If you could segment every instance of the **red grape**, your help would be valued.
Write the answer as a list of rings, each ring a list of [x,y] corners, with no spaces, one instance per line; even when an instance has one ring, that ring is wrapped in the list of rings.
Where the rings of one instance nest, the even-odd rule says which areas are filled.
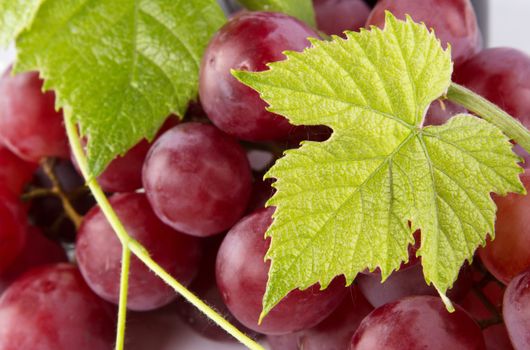
[[[118,156],[110,162],[104,172],[97,177],[97,181],[104,191],[109,192],[131,192],[136,190],[142,188],[142,170],[144,162],[151,145],[147,140],[143,139],[122,156]],[[178,119],[170,115],[160,129],[155,139],[159,137],[164,132],[178,124]],[[80,172],[78,165],[72,153],[72,162],[75,166],[78,172]],[[82,142],[86,143],[86,139]]]
[[[424,22],[429,28],[433,28],[437,36],[442,42],[444,46],[449,43],[451,46],[452,57],[457,65],[462,63],[480,50],[482,46],[482,39],[474,10],[469,0],[420,0],[381,0],[376,5],[367,21],[367,26],[372,25],[383,27],[385,22],[385,11],[389,11],[399,19],[405,19],[406,14],[410,15],[415,22]]]
[[[11,192],[0,185],[0,274],[4,272],[14,261],[22,251],[26,241],[27,231],[27,217],[23,205]]]
[[[467,113],[467,110],[461,106],[451,102],[450,100],[443,101],[443,105],[437,100],[432,103],[427,111],[425,119],[424,125],[441,125],[445,123],[452,117],[458,114],[463,113]]]
[[[24,349],[39,350],[111,350],[114,343],[114,322],[110,306],[93,294],[84,281],[76,267],[66,264],[59,264],[33,269],[26,273],[8,288],[0,299],[0,350],[20,350]]]
[[[42,93],[42,82],[36,72],[24,73],[12,76],[9,68],[0,79],[0,140],[16,154],[20,157],[31,162],[37,162],[46,157],[60,157],[67,158],[69,154],[67,139],[63,123],[62,113],[55,110],[55,96],[53,92]]]
[[[519,350],[530,349],[530,270],[519,275],[512,279],[507,288],[504,296],[503,305],[503,316],[510,339],[515,348]]]
[[[353,335],[363,319],[374,309],[360,292],[356,286],[350,288],[351,293],[346,296],[340,306],[325,320],[313,328],[302,331],[299,340],[300,348],[304,350],[319,350],[323,349],[330,350],[340,350],[347,349],[351,341]]]
[[[215,236],[210,238],[205,239],[203,246],[204,253],[197,276],[190,285],[189,288],[194,294],[213,308],[220,314],[224,316],[226,320],[248,335],[257,338],[257,334],[243,326],[231,315],[224,303],[215,281],[215,265],[217,252],[222,241],[223,236]],[[202,336],[213,340],[222,341],[235,341],[235,338],[214,323],[204,314],[198,309],[187,301],[182,300],[178,305],[177,311],[185,323]]]
[[[409,255],[407,263],[402,263],[399,270],[395,271],[382,283],[379,269],[371,273],[364,272],[357,277],[357,281],[360,289],[369,302],[376,308],[390,302],[398,300],[408,296],[421,295],[439,295],[434,287],[427,284],[423,275],[423,271],[421,263],[421,258],[417,257],[416,253],[420,246],[420,231],[414,232],[415,244],[409,246],[408,251]],[[451,299],[459,299],[464,296],[471,287],[470,270],[467,265],[461,269],[460,275],[453,288],[447,293]]]
[[[497,220],[495,226],[495,238],[493,241],[489,240],[485,247],[478,250],[481,260],[489,271],[499,280],[505,284],[508,284],[512,278],[524,271],[530,267],[530,217],[528,214],[530,207],[530,196],[513,194],[508,194],[506,197],[494,196],[498,208],[497,215]],[[527,190],[530,190],[530,173],[525,173],[520,177]]]
[[[67,261],[65,250],[57,243],[48,239],[35,227],[29,227],[27,234],[27,238],[26,243],[22,251],[8,269],[0,275],[0,294],[21,275],[32,268],[42,265]]]
[[[283,335],[269,335],[267,338],[272,350],[296,350],[300,349],[307,350],[342,350],[348,348],[354,333],[361,322],[373,309],[368,301],[364,297],[356,286],[350,287],[350,294],[345,297],[340,305],[323,321],[314,327],[297,332]]]
[[[278,305],[273,308],[259,326],[257,322],[262,309],[262,300],[265,290],[270,262],[264,262],[264,257],[269,245],[269,241],[263,238],[266,230],[272,221],[273,208],[259,210],[244,218],[230,230],[222,243],[218,253],[216,267],[216,277],[218,286],[224,301],[231,313],[245,326],[258,332],[266,334],[284,334],[314,326],[327,317],[340,303],[347,290],[344,286],[345,281],[341,278],[335,279],[326,290],[321,291],[317,284],[303,291],[295,290],[288,294]]]
[[[284,50],[301,51],[310,45],[307,37],[318,37],[317,33],[300,21],[284,14],[267,12],[244,12],[234,17],[213,37],[202,59],[199,88],[202,105],[208,116],[217,127],[229,134],[241,139],[253,141],[281,139],[287,137],[293,128],[285,118],[265,110],[266,104],[259,96],[257,92],[237,81],[231,74],[230,70],[262,71],[267,69],[267,63],[285,59]]]
[[[467,313],[457,305],[455,312],[449,313],[439,297],[425,296],[416,296],[407,298],[381,306],[375,310],[363,320],[352,338],[351,350],[371,350],[375,349],[396,350],[418,350],[422,349],[443,350],[485,350],[485,343],[480,329]]]
[[[133,191],[142,187],[142,169],[145,159],[151,145],[147,141],[143,140],[136,145],[123,156],[119,156],[112,161],[101,175],[97,177],[98,182],[105,191],[110,192],[128,192]]]
[[[454,75],[454,80],[486,98],[500,107],[514,117],[520,120],[527,128],[530,127],[530,100],[528,97],[530,93],[530,56],[523,52],[516,49],[508,48],[491,48],[482,51],[467,61],[462,66],[458,67]]]
[[[208,236],[219,233],[231,227],[244,213],[250,196],[252,178],[249,164],[243,149],[235,140],[221,132],[213,126],[199,123],[186,123],[177,126],[163,134],[152,147],[145,162],[143,172],[143,183],[148,198],[155,212],[162,221],[177,230],[196,236]]]
[[[360,28],[363,27],[370,13],[370,7],[362,0],[313,0],[317,24],[318,29],[329,35],[342,35],[345,30],[356,31]]]
[[[25,185],[30,182],[34,173],[39,164],[27,162],[23,160],[14,154],[7,148],[1,145],[0,146],[0,184],[3,184],[7,189],[16,194],[21,193]]]
[[[513,346],[509,338],[506,328],[504,324],[498,324],[489,327],[483,330],[483,334],[485,341],[487,350],[513,350]]]
[[[299,343],[299,332],[294,333],[290,333],[281,335],[269,335],[266,337],[268,343],[271,350],[300,350]]]
[[[130,350],[239,350],[246,349],[246,347],[237,345],[232,342],[225,343],[198,337],[187,325],[182,323],[177,312],[180,305],[176,304],[171,304],[166,307],[157,310],[146,312],[129,312],[127,322],[127,330],[125,342],[125,349]]]
[[[182,326],[179,322],[177,305],[173,303],[165,307],[155,310],[146,312],[128,312],[127,317],[127,324],[125,344],[125,349],[130,350],[159,350],[182,349]]]
[[[499,285],[496,281],[490,281],[483,286],[477,285],[474,290],[471,290],[458,304],[465,309],[474,319],[482,321],[491,319],[495,316],[485,303],[482,297],[486,298],[488,303],[490,304],[500,313],[501,311],[504,292],[504,288]],[[483,295],[479,297],[478,293]]]
[[[416,260],[411,263],[394,272],[381,284],[381,273],[363,274],[359,274],[357,281],[360,289],[374,307],[378,307],[390,302],[398,300],[408,296],[423,295],[431,295],[435,296],[439,294],[432,285],[428,285],[425,280],[421,263],[421,260]],[[459,278],[448,292],[448,296],[454,300],[463,297],[471,287],[471,282],[468,268],[464,267],[461,271]]]
[[[142,244],[149,252],[151,257],[180,282],[186,286],[190,283],[197,271],[200,255],[200,244],[197,239],[177,232],[162,223],[153,212],[144,194],[136,193],[118,194],[110,198],[110,202],[130,235]],[[121,244],[99,207],[95,207],[85,217],[79,230],[76,249],[76,256],[82,275],[95,293],[104,299],[117,304],[119,300],[120,272],[121,268]],[[129,279],[129,286],[128,307],[132,310],[151,310],[167,304],[176,298],[174,290],[153,273],[137,257],[131,257]]]

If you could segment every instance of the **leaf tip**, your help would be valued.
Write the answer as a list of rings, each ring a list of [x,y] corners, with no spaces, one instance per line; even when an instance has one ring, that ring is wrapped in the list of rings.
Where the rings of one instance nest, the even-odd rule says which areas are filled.
[[[264,311],[266,310],[262,310],[262,311],[259,316],[258,321],[258,325],[261,325],[263,321],[263,320],[266,316],[269,313]]]
[[[391,22],[395,22],[396,21],[396,17],[393,15],[391,11],[387,10],[385,10],[385,23]],[[405,16],[409,17],[411,16],[407,15]]]
[[[434,285],[447,310],[449,311],[447,312],[453,313],[455,310],[455,308],[452,302],[447,296],[447,295],[438,288],[438,286]]]

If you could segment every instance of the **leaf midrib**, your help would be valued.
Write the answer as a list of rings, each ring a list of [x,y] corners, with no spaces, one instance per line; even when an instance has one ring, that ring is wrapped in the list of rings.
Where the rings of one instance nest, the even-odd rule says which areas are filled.
[[[333,211],[335,213],[339,211],[349,202],[352,197],[362,189],[365,184],[369,182],[372,178],[382,170],[385,164],[391,161],[400,151],[404,147],[412,140],[413,140],[418,136],[418,132],[413,131],[407,135],[401,143],[397,146],[395,150],[386,157],[384,159],[376,169],[360,184],[357,187],[341,204],[337,209]],[[291,261],[291,262],[287,268],[282,270],[283,273],[290,273],[296,262],[300,256],[304,253],[316,236],[322,233],[324,228],[325,228],[335,215],[330,215],[321,226],[312,236],[304,246],[302,247]]]

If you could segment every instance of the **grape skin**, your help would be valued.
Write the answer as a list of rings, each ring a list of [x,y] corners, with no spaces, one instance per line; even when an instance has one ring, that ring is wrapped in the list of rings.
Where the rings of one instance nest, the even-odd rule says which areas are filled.
[[[503,316],[510,339],[515,348],[519,350],[530,349],[530,271],[526,271],[512,279],[508,286],[504,295],[503,304]]]
[[[258,334],[248,329],[239,323],[230,313],[224,303],[216,284],[215,275],[215,270],[216,258],[219,247],[224,237],[219,235],[207,238],[203,241],[203,249],[204,253],[202,258],[197,276],[189,286],[189,290],[215,310],[220,314],[224,316],[227,321],[249,336],[256,338]],[[185,300],[179,300],[176,308],[180,318],[194,330],[203,337],[216,341],[223,342],[229,342],[236,341],[236,339],[210,320],[207,316],[194,306]]]
[[[266,104],[253,89],[242,84],[232,76],[230,70],[262,71],[267,69],[266,63],[285,60],[284,51],[301,51],[310,45],[308,37],[318,38],[318,34],[305,24],[294,18],[281,13],[263,12],[243,12],[230,20],[211,40],[203,57],[200,70],[199,92],[203,108],[211,121],[220,129],[237,138],[250,141],[274,140],[286,138],[294,128],[285,118],[265,110]]]
[[[455,304],[455,312],[449,313],[439,297],[425,296],[414,296],[387,304],[375,310],[363,320],[352,338],[350,350],[372,350],[376,349],[395,350],[418,350],[422,349],[437,350],[485,350],[485,344],[480,328],[463,309]]]
[[[76,267],[68,264],[57,264],[34,269],[27,272],[8,288],[0,299],[0,349],[5,350],[111,350],[114,344],[114,310],[110,306],[93,294],[84,281]]]
[[[4,185],[9,190],[15,194],[20,194],[24,188],[26,184],[30,182],[39,164],[24,161],[13,153],[6,147],[0,144],[0,184]]]
[[[199,241],[195,238],[175,231],[161,222],[154,214],[144,194],[139,193],[115,194],[110,198],[110,202],[130,236],[144,246],[154,260],[171,275],[184,285],[188,285],[197,273],[201,250]],[[119,240],[99,207],[94,207],[85,217],[79,229],[76,248],[76,256],[81,272],[87,283],[97,295],[110,302],[118,304],[119,295],[122,247]],[[148,267],[137,258],[133,256],[130,263],[128,309],[140,311],[155,309],[168,304],[175,299],[177,295],[172,288],[150,271]]]
[[[443,101],[443,105],[436,99],[430,106],[426,113],[424,124],[425,126],[434,125],[442,125],[446,123],[450,118],[458,114],[468,112],[465,108],[452,102],[448,100]]]
[[[329,35],[343,35],[343,31],[356,31],[360,28],[363,27],[370,13],[370,7],[362,0],[313,0],[314,7],[316,16],[316,20],[318,29]]]
[[[112,160],[103,172],[96,178],[99,184],[105,192],[115,193],[118,192],[132,192],[138,189],[142,188],[142,168],[151,145],[147,140],[144,139],[128,150],[123,156],[118,156]],[[156,139],[163,133],[178,124],[178,119],[173,116],[169,116],[166,120],[157,134]],[[73,153],[71,159],[79,174],[81,173]],[[82,143],[86,143],[85,139]]]
[[[352,337],[361,322],[373,309],[369,302],[364,297],[356,286],[352,286],[340,306],[326,319],[313,328],[302,331],[299,341],[300,348],[306,350],[318,350],[322,349],[331,350],[340,350],[347,349],[350,343]]]
[[[520,121],[528,128],[530,127],[530,100],[528,97],[530,93],[530,56],[523,52],[512,48],[489,48],[478,53],[455,70],[454,77],[454,81],[468,88],[484,97],[498,106]]]
[[[498,324],[489,327],[483,330],[483,334],[486,344],[487,350],[512,350],[514,349],[512,345],[508,335],[507,330],[504,324]]]
[[[27,232],[27,217],[25,209],[20,201],[8,190],[0,184],[0,274],[2,274],[15,260],[22,251],[26,242]]]
[[[405,297],[419,295],[431,295],[435,296],[439,294],[434,287],[426,283],[423,273],[423,269],[421,264],[421,260],[412,260],[411,263],[394,272],[382,283],[380,273],[360,274],[357,278],[358,285],[363,294],[374,307],[379,307],[387,303],[399,300]],[[468,266],[464,266],[461,270],[459,277],[453,286],[448,292],[448,295],[451,300],[459,300],[468,292],[471,287],[471,280]]]
[[[497,207],[497,217],[495,225],[495,240],[489,240],[484,248],[479,248],[478,252],[481,260],[489,271],[501,282],[508,284],[512,278],[524,271],[530,267],[530,217],[528,214],[530,207],[530,196],[511,193],[504,197],[498,196],[493,196]],[[530,173],[525,173],[521,176],[521,180],[528,191],[530,188]]]
[[[270,243],[263,238],[266,230],[271,225],[273,208],[265,208],[257,211],[244,218],[229,231],[222,243],[218,253],[216,265],[216,276],[217,284],[226,305],[237,320],[247,327],[260,333],[273,335],[285,334],[314,326],[323,320],[339,305],[347,290],[344,286],[344,278],[337,278],[322,292],[317,284],[303,291],[297,290],[292,291],[277,305],[270,312],[263,320],[262,324],[258,325],[258,318],[262,308],[262,300],[265,290],[270,262],[264,262],[264,257]]]
[[[374,25],[382,28],[385,23],[385,11],[389,11],[398,18],[404,20],[406,14],[410,15],[415,22],[424,22],[428,28],[433,28],[437,37],[440,39],[445,48],[449,42],[451,45],[452,58],[457,66],[461,64],[476,53],[482,48],[482,37],[478,25],[475,13],[470,0],[423,0],[419,1],[415,0],[380,0],[372,11],[367,21],[366,26]]]
[[[123,156],[119,156],[112,161],[101,175],[97,179],[101,187],[107,192],[129,192],[134,191],[142,187],[142,168],[150,147],[150,145],[147,141],[143,140],[132,148]]]
[[[27,231],[27,239],[23,249],[7,270],[0,274],[0,295],[6,289],[20,276],[27,271],[35,267],[54,263],[67,262],[67,257],[64,249],[57,243],[48,239],[35,227],[30,227]]]
[[[485,303],[477,294],[475,290],[471,290],[458,304],[465,309],[475,320],[485,320],[490,319],[495,316]],[[480,281],[483,277],[480,277],[479,282],[475,286],[491,305],[495,308],[496,312],[501,312],[502,306],[502,301],[504,293],[504,287],[501,287],[497,281],[492,280],[484,285],[480,285]]]
[[[177,230],[191,235],[203,237],[220,233],[230,228],[243,214],[249,201],[252,185],[252,177],[249,163],[242,147],[232,138],[210,125],[198,123],[185,123],[172,128],[161,136],[151,148],[143,168],[143,182],[146,194],[156,214],[163,222]]]
[[[282,335],[271,335],[267,336],[267,342],[271,350],[300,350],[299,343],[299,332],[294,333],[290,333]]]
[[[24,73],[12,76],[10,67],[0,79],[0,141],[19,157],[30,162],[37,162],[46,157],[56,157],[69,158],[69,150],[62,113],[55,110],[55,96],[53,92],[42,93],[42,82],[36,72]]]

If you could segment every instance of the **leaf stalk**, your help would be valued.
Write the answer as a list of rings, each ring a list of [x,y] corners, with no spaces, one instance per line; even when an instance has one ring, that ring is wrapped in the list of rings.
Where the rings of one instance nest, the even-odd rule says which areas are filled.
[[[447,99],[460,105],[501,129],[506,135],[516,142],[528,152],[530,153],[530,131],[517,120],[496,105],[470,90],[456,83],[451,83],[446,95]]]

